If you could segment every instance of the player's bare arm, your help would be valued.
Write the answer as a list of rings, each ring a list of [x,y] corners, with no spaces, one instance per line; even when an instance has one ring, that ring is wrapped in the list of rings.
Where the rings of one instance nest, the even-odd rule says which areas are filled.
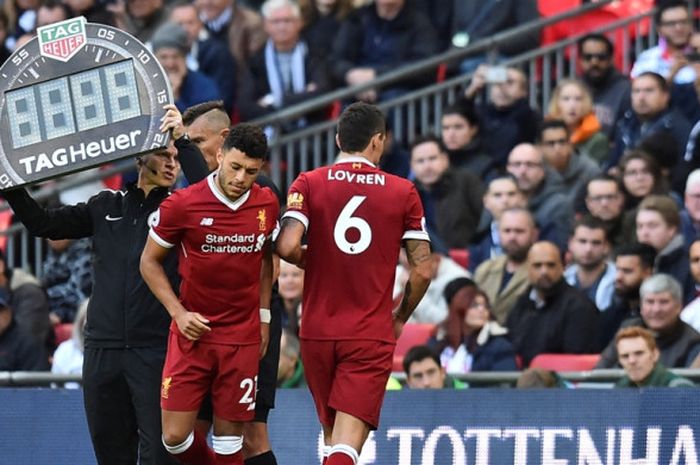
[[[270,323],[263,320],[271,317],[270,311],[272,291],[274,276],[274,266],[273,259],[272,242],[268,239],[265,244],[263,250],[263,255],[261,268],[260,287],[261,330],[261,337],[260,358],[263,358],[267,350],[269,341]]]
[[[299,267],[304,269],[306,248],[302,246],[302,241],[305,231],[304,225],[298,220],[294,218],[283,218],[280,233],[276,241],[276,252],[282,259]]]
[[[177,325],[181,333],[189,340],[198,340],[202,334],[211,330],[206,324],[210,322],[198,313],[187,311],[177,297],[167,277],[162,264],[170,249],[163,247],[149,237],[146,243],[140,262],[140,270],[144,280],[152,292],[164,306]]]
[[[405,241],[406,252],[410,269],[409,276],[404,289],[403,298],[398,308],[393,313],[395,324],[394,328],[396,337],[399,336],[404,324],[409,318],[424,295],[431,281],[431,254],[429,242],[421,240],[411,239]]]

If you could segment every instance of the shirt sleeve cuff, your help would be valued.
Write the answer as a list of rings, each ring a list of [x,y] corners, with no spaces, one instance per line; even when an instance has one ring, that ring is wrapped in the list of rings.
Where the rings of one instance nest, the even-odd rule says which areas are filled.
[[[170,248],[174,247],[174,245],[163,239],[151,228],[149,231],[149,236],[157,243],[162,247],[166,248]]]
[[[415,231],[407,231],[403,234],[402,239],[403,240],[411,239],[418,240],[424,240],[430,242],[430,239],[428,233],[424,231],[417,230]]]
[[[288,211],[284,213],[283,218],[283,219],[287,217],[296,219],[304,225],[305,229],[308,229],[308,226],[309,222],[307,216],[302,213],[301,212],[292,210],[293,211]]]

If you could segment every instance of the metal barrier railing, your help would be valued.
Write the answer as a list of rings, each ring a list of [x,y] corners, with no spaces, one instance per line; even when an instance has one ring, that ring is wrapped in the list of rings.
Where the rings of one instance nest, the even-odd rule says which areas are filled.
[[[464,49],[455,49],[419,63],[413,64],[379,77],[376,81],[351,88],[341,89],[303,104],[288,108],[257,122],[267,124],[280,124],[307,112],[311,109],[377,86],[385,85],[410,75],[422,72],[441,63],[451,62],[478,51],[491,51],[504,41],[537,28],[580,15],[608,4],[613,0],[584,4],[581,8],[525,25],[480,41]],[[378,105],[392,118],[395,140],[409,144],[416,135],[437,129],[444,106],[452,102],[461,94],[471,77],[466,73]],[[336,155],[335,138],[335,121],[327,121],[290,134],[281,135],[271,142],[270,168],[272,179],[284,190],[300,172],[330,163]],[[574,73],[577,55],[576,44],[580,35],[503,61],[507,65],[518,65],[527,70],[530,78],[530,104],[538,108],[544,108],[558,79]],[[595,30],[624,38],[616,46],[622,48],[624,70],[628,71],[631,61],[629,57],[656,42],[651,11],[610,23]],[[7,258],[10,266],[30,269],[40,276],[44,245],[43,241],[32,239],[20,225],[3,232],[7,237]],[[129,169],[122,164],[109,170],[103,170],[90,177],[81,179],[80,184]],[[68,178],[38,196],[46,197],[73,184]],[[648,36],[641,34],[641,21],[651,21]],[[580,31],[582,35],[591,31]]]
[[[381,75],[369,82],[350,87],[344,87],[309,100],[280,110],[271,114],[253,121],[261,125],[280,126],[310,112],[322,109],[336,101],[351,98],[355,95],[364,91],[382,87],[416,75],[428,72],[445,63],[457,63],[470,56],[496,53],[500,46],[519,37],[539,31],[545,27],[597,10],[612,3],[616,0],[600,0],[583,4],[578,7],[550,16],[537,19],[475,42],[464,48],[453,48],[429,58],[411,63]]]
[[[412,142],[416,135],[438,128],[443,106],[455,101],[470,81],[472,74],[464,74],[386,102],[380,103],[379,107],[393,120],[394,139],[405,144]],[[271,162],[273,178],[279,185],[288,186],[298,173],[331,162],[336,155],[335,140],[335,121],[327,121],[278,138],[271,143]],[[534,108],[545,108],[556,82],[563,77],[574,75],[577,55],[576,43],[579,38],[590,31],[582,31],[579,35],[521,55],[504,60],[498,64],[524,67],[529,72],[530,102]],[[629,57],[634,50],[635,55],[656,41],[653,23],[650,27],[650,34],[642,38],[640,27],[641,21],[653,21],[651,11],[613,22],[595,31],[618,35],[626,38],[617,47],[622,47],[622,56]],[[634,44],[630,44],[630,28],[636,29]],[[630,59],[625,61],[625,72],[629,71]],[[284,161],[285,171],[280,171]]]
[[[73,382],[82,383],[81,375],[61,375],[48,372],[28,372],[24,371],[14,372],[0,371],[0,387],[38,386],[59,385],[63,383]],[[474,372],[453,376],[474,386],[484,386],[507,385],[513,386],[522,372],[518,371],[505,371],[501,372]],[[624,374],[623,369],[597,369],[599,370],[558,372],[561,377],[568,381],[579,383],[611,383],[620,379]],[[673,368],[669,370],[675,374],[691,380],[696,383],[700,383],[700,369],[680,368]],[[405,373],[397,372],[391,375],[400,381],[405,381]]]

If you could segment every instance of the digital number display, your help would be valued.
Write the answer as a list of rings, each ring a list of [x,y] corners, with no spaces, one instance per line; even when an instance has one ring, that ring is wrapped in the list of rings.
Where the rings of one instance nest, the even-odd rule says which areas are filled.
[[[0,190],[32,184],[115,161],[154,152],[167,146],[170,136],[160,130],[165,104],[173,101],[172,90],[167,75],[156,58],[144,44],[126,32],[107,25],[88,23],[83,16],[37,28],[37,36],[20,47],[0,66]]]
[[[141,116],[142,112],[133,63],[131,58],[85,71],[6,92],[5,96],[8,108],[14,115],[9,121],[13,149],[15,149],[50,140],[70,134],[100,127]]]

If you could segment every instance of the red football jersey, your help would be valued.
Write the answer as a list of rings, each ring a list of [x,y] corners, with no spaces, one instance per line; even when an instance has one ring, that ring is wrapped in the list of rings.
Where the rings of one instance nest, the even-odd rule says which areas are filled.
[[[233,203],[216,188],[216,173],[212,173],[206,179],[172,194],[161,205],[149,235],[161,246],[169,248],[177,246],[179,263],[178,270],[181,277],[180,299],[187,310],[200,313],[209,320],[212,331],[203,335],[200,340],[204,342],[230,344],[246,344],[260,342],[260,274],[264,244],[277,225],[279,206],[276,196],[271,190],[254,184],[250,190]],[[179,334],[179,330],[173,321],[170,330]]]
[[[424,228],[423,208],[418,194],[413,184],[407,180],[381,171],[366,159],[359,157],[345,157],[335,164],[301,174],[294,182],[289,190],[287,210],[283,217],[290,217],[301,221],[306,226],[307,248],[300,336],[313,339],[369,339],[394,342],[392,318],[392,291],[396,265],[403,239],[430,240]]]

